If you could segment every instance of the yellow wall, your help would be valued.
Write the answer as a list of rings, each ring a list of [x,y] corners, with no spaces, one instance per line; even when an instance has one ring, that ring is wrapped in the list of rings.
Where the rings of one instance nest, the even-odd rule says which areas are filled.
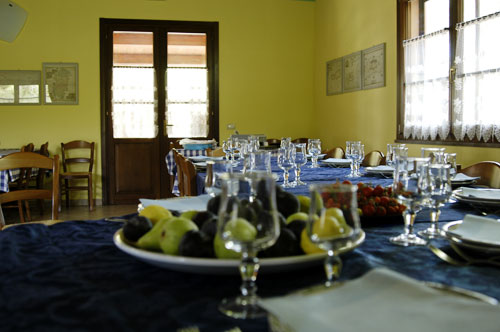
[[[240,133],[263,133],[271,137],[291,136],[296,137],[310,135],[312,128],[312,117],[306,116],[313,111],[313,67],[314,3],[288,0],[176,0],[158,1],[136,0],[14,0],[29,13],[27,23],[14,43],[0,42],[0,70],[41,70],[43,62],[77,62],[79,66],[79,105],[65,106],[0,106],[0,148],[17,147],[32,141],[38,147],[42,142],[49,141],[49,152],[60,153],[59,143],[75,139],[83,139],[97,142],[97,197],[101,196],[99,50],[99,18],[211,21],[219,21],[220,103],[220,139],[228,137],[232,132],[225,129],[228,123],[234,123]]]
[[[337,0],[316,0],[315,35],[315,110],[316,126],[314,131],[318,132],[324,147],[345,146],[345,140],[361,140],[365,145],[365,151],[380,150],[385,153],[387,143],[394,141],[396,137],[397,79],[396,54],[397,0],[359,0],[355,1]],[[386,87],[352,92],[326,97],[326,62],[385,42],[386,44]],[[457,152],[457,162],[465,166],[484,160],[493,160],[500,161],[500,148],[486,148],[446,146],[446,152]],[[419,155],[421,145],[408,145],[410,154]]]

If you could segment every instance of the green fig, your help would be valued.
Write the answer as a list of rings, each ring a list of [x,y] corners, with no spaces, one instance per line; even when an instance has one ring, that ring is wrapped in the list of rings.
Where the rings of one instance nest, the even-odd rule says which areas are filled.
[[[163,218],[156,222],[151,230],[146,233],[137,240],[137,246],[142,249],[156,251],[161,251],[160,243],[160,239],[162,231],[163,225],[171,218]]]
[[[191,230],[199,230],[197,225],[192,221],[188,219],[181,217],[175,217],[168,220],[163,224],[160,241],[160,246],[162,251],[166,254],[173,255],[177,255],[179,251],[179,244],[184,234]]]

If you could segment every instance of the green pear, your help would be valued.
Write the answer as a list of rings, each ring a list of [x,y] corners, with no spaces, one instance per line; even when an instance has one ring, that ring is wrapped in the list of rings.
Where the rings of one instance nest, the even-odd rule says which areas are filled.
[[[163,226],[170,218],[163,218],[156,222],[151,230],[146,233],[137,240],[137,246],[142,249],[156,251],[161,251],[160,242],[161,235]]]
[[[307,213],[303,212],[298,212],[291,215],[286,219],[286,223],[288,224],[295,220],[299,220],[308,221],[309,217],[309,216]]]
[[[297,195],[300,205],[300,212],[304,212],[304,213],[308,214],[310,209],[311,199],[309,196],[299,195]],[[316,192],[316,212],[318,215],[323,207],[323,203],[321,197],[318,192],[317,194]]]
[[[256,227],[245,219],[241,218],[237,218],[229,221],[225,224],[224,228],[224,232],[227,237],[234,239],[238,241],[243,241],[245,242],[254,240],[257,234],[257,230]]]
[[[160,245],[161,249],[165,254],[174,255],[178,255],[179,244],[184,234],[191,230],[199,230],[197,225],[189,219],[181,217],[175,217],[168,220],[163,224],[160,241]]]
[[[186,211],[181,214],[180,217],[187,219],[192,220],[192,218],[200,211],[194,210],[188,210],[190,211]]]
[[[214,248],[215,256],[220,259],[240,259],[241,257],[241,253],[227,248],[226,249],[224,241],[220,238],[219,234],[216,234],[214,238],[213,244]]]

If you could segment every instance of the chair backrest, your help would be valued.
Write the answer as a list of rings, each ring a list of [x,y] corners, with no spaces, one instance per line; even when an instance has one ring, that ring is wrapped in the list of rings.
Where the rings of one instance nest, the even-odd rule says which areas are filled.
[[[308,143],[308,138],[296,138],[291,141],[293,143]]]
[[[17,190],[3,193],[0,193],[0,204],[2,203],[22,200],[39,199],[52,199],[52,219],[54,220],[58,218],[59,194],[59,156],[56,155],[52,158],[32,152],[16,152],[0,158],[0,170],[21,169],[25,168],[26,169],[36,168],[44,170],[49,170],[53,172],[52,189],[25,188],[21,188]]]
[[[324,158],[332,158],[343,159],[345,154],[344,153],[344,149],[341,147],[336,147],[325,151],[324,153],[326,154]]]
[[[38,173],[36,179],[36,184],[37,188],[42,188],[45,175],[46,173],[47,175],[47,171],[43,170],[38,170]],[[43,144],[42,144],[39,151],[38,152],[39,154],[44,156],[49,157],[48,146],[48,142],[47,142]]]
[[[362,166],[367,167],[372,167],[380,165],[384,158],[384,154],[380,151],[376,150],[374,150],[366,154],[364,159],[362,163]]]
[[[30,168],[19,168],[19,175],[17,181],[16,179],[17,187],[18,188],[25,188],[29,186],[29,183],[31,176],[33,170]],[[27,144],[22,146],[20,151],[23,152],[33,152],[34,150],[34,145],[33,143],[29,143]]]
[[[21,152],[33,152],[34,150],[34,145],[33,143],[29,143],[21,147]]]
[[[267,142],[269,146],[280,146],[281,142],[281,140],[279,139],[274,138],[270,138],[265,141]]]
[[[176,166],[177,171],[176,172],[178,184],[178,188],[179,190],[180,196],[185,196],[184,187],[183,165],[183,163],[184,155],[180,154],[176,148],[172,149],[174,155],[174,159]]]
[[[184,192],[185,196],[197,196],[197,185],[196,181],[197,173],[196,169],[193,163],[188,159],[183,156],[183,170],[182,174],[183,178]]]
[[[484,161],[472,165],[467,167],[460,170],[460,172],[472,177],[480,176],[476,183],[480,185],[486,186],[491,188],[500,189],[500,163],[495,161]]]
[[[88,164],[88,172],[91,173],[93,168],[94,160],[94,153],[95,143],[80,140],[77,140],[66,143],[61,143],[61,150],[62,158],[63,172],[70,172],[71,165],[80,164]],[[86,150],[88,151],[81,151]]]

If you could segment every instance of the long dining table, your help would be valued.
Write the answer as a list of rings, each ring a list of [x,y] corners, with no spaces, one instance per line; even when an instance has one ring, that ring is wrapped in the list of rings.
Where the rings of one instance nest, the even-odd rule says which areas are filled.
[[[218,275],[179,271],[148,264],[120,250],[113,242],[113,235],[123,227],[123,222],[136,214],[132,214],[113,219],[64,221],[51,226],[33,224],[10,227],[0,231],[0,274],[2,278],[0,285],[0,326],[2,331],[66,331],[70,330],[85,331],[115,330],[126,331],[235,331],[269,331],[269,321],[267,317],[245,320],[229,318],[218,311],[217,306],[223,298],[237,295],[241,280],[236,267],[233,275]],[[426,247],[403,247],[392,245],[387,238],[402,232],[403,224],[381,224],[364,226],[365,241],[358,247],[342,255],[343,265],[340,281],[348,281],[360,278],[373,269],[383,267],[420,281],[431,281],[482,293],[500,301],[500,271],[499,267],[482,265],[456,266],[440,260]],[[280,296],[324,282],[325,276],[321,261],[314,265],[304,268],[259,274],[257,279],[258,293],[262,298]],[[443,209],[440,226],[452,220],[459,220],[475,210],[465,204],[449,203]],[[303,172],[303,181],[308,182],[315,172],[333,172],[341,182],[349,170],[340,168],[322,169]],[[415,226],[417,231],[428,227],[428,212],[424,210],[419,215],[420,222]],[[388,183],[389,178],[366,176],[358,180],[374,183]],[[438,239],[432,243],[446,251],[450,250],[448,240]],[[363,319],[363,313],[358,313],[357,319]],[[374,325],[372,331],[378,331]]]

